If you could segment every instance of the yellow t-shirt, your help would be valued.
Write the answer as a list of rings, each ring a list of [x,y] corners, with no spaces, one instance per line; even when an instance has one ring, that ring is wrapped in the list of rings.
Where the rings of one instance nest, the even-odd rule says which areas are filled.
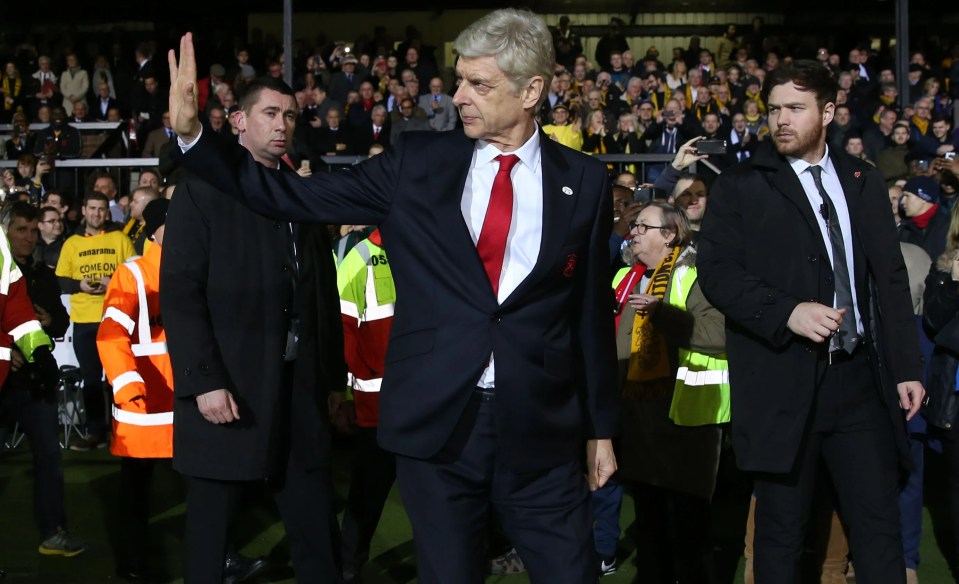
[[[56,276],[80,280],[87,278],[94,280],[112,276],[118,266],[136,254],[131,239],[120,231],[112,231],[93,236],[75,235],[70,237],[64,242],[56,269]],[[93,323],[100,322],[102,316],[104,296],[79,292],[71,296],[71,305],[70,320],[76,323]]]

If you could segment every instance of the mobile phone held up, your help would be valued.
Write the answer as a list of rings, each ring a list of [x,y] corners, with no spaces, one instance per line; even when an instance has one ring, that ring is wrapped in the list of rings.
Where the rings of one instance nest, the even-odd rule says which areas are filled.
[[[726,154],[727,150],[727,144],[726,140],[718,139],[707,139],[696,142],[695,146],[698,154],[712,155],[717,154]]]

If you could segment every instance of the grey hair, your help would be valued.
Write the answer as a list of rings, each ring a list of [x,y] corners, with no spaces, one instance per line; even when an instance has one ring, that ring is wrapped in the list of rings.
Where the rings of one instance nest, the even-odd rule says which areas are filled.
[[[461,57],[472,58],[493,56],[498,66],[510,80],[516,94],[534,77],[541,76],[544,80],[544,88],[540,99],[545,99],[548,87],[554,74],[555,58],[551,34],[542,18],[529,11],[509,9],[495,10],[472,24],[458,35],[453,45],[454,52]]]
[[[670,243],[671,246],[678,246],[685,247],[692,241],[692,230],[686,212],[681,208],[675,205],[662,201],[652,201],[646,206],[658,208],[662,211],[662,224],[669,231],[674,232],[676,236]]]
[[[386,107],[382,104],[378,104],[373,107],[371,111],[371,115],[380,111],[384,112],[382,113],[387,113]]]

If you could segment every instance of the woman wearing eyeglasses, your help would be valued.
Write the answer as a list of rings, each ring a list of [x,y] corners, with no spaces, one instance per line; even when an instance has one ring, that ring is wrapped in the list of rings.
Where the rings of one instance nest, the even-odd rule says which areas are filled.
[[[632,263],[638,266],[620,271],[616,297],[622,299],[617,338],[623,406],[618,481],[632,484],[636,511],[638,563],[653,572],[652,582],[708,582],[706,560],[708,548],[709,512],[719,461],[722,423],[729,422],[729,388],[726,362],[724,316],[707,302],[698,286],[691,227],[683,209],[655,200],[643,209],[630,230]]]

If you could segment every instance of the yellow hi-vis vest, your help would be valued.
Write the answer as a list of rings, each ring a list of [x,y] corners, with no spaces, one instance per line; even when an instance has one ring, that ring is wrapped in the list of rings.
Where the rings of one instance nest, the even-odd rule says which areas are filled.
[[[714,355],[707,355],[679,347],[679,354],[677,376],[669,416],[674,423],[681,426],[697,426],[730,422],[730,392],[728,366],[725,353]],[[695,266],[681,266],[675,268],[671,284],[668,303],[684,310],[689,293],[697,277],[697,272]]]

